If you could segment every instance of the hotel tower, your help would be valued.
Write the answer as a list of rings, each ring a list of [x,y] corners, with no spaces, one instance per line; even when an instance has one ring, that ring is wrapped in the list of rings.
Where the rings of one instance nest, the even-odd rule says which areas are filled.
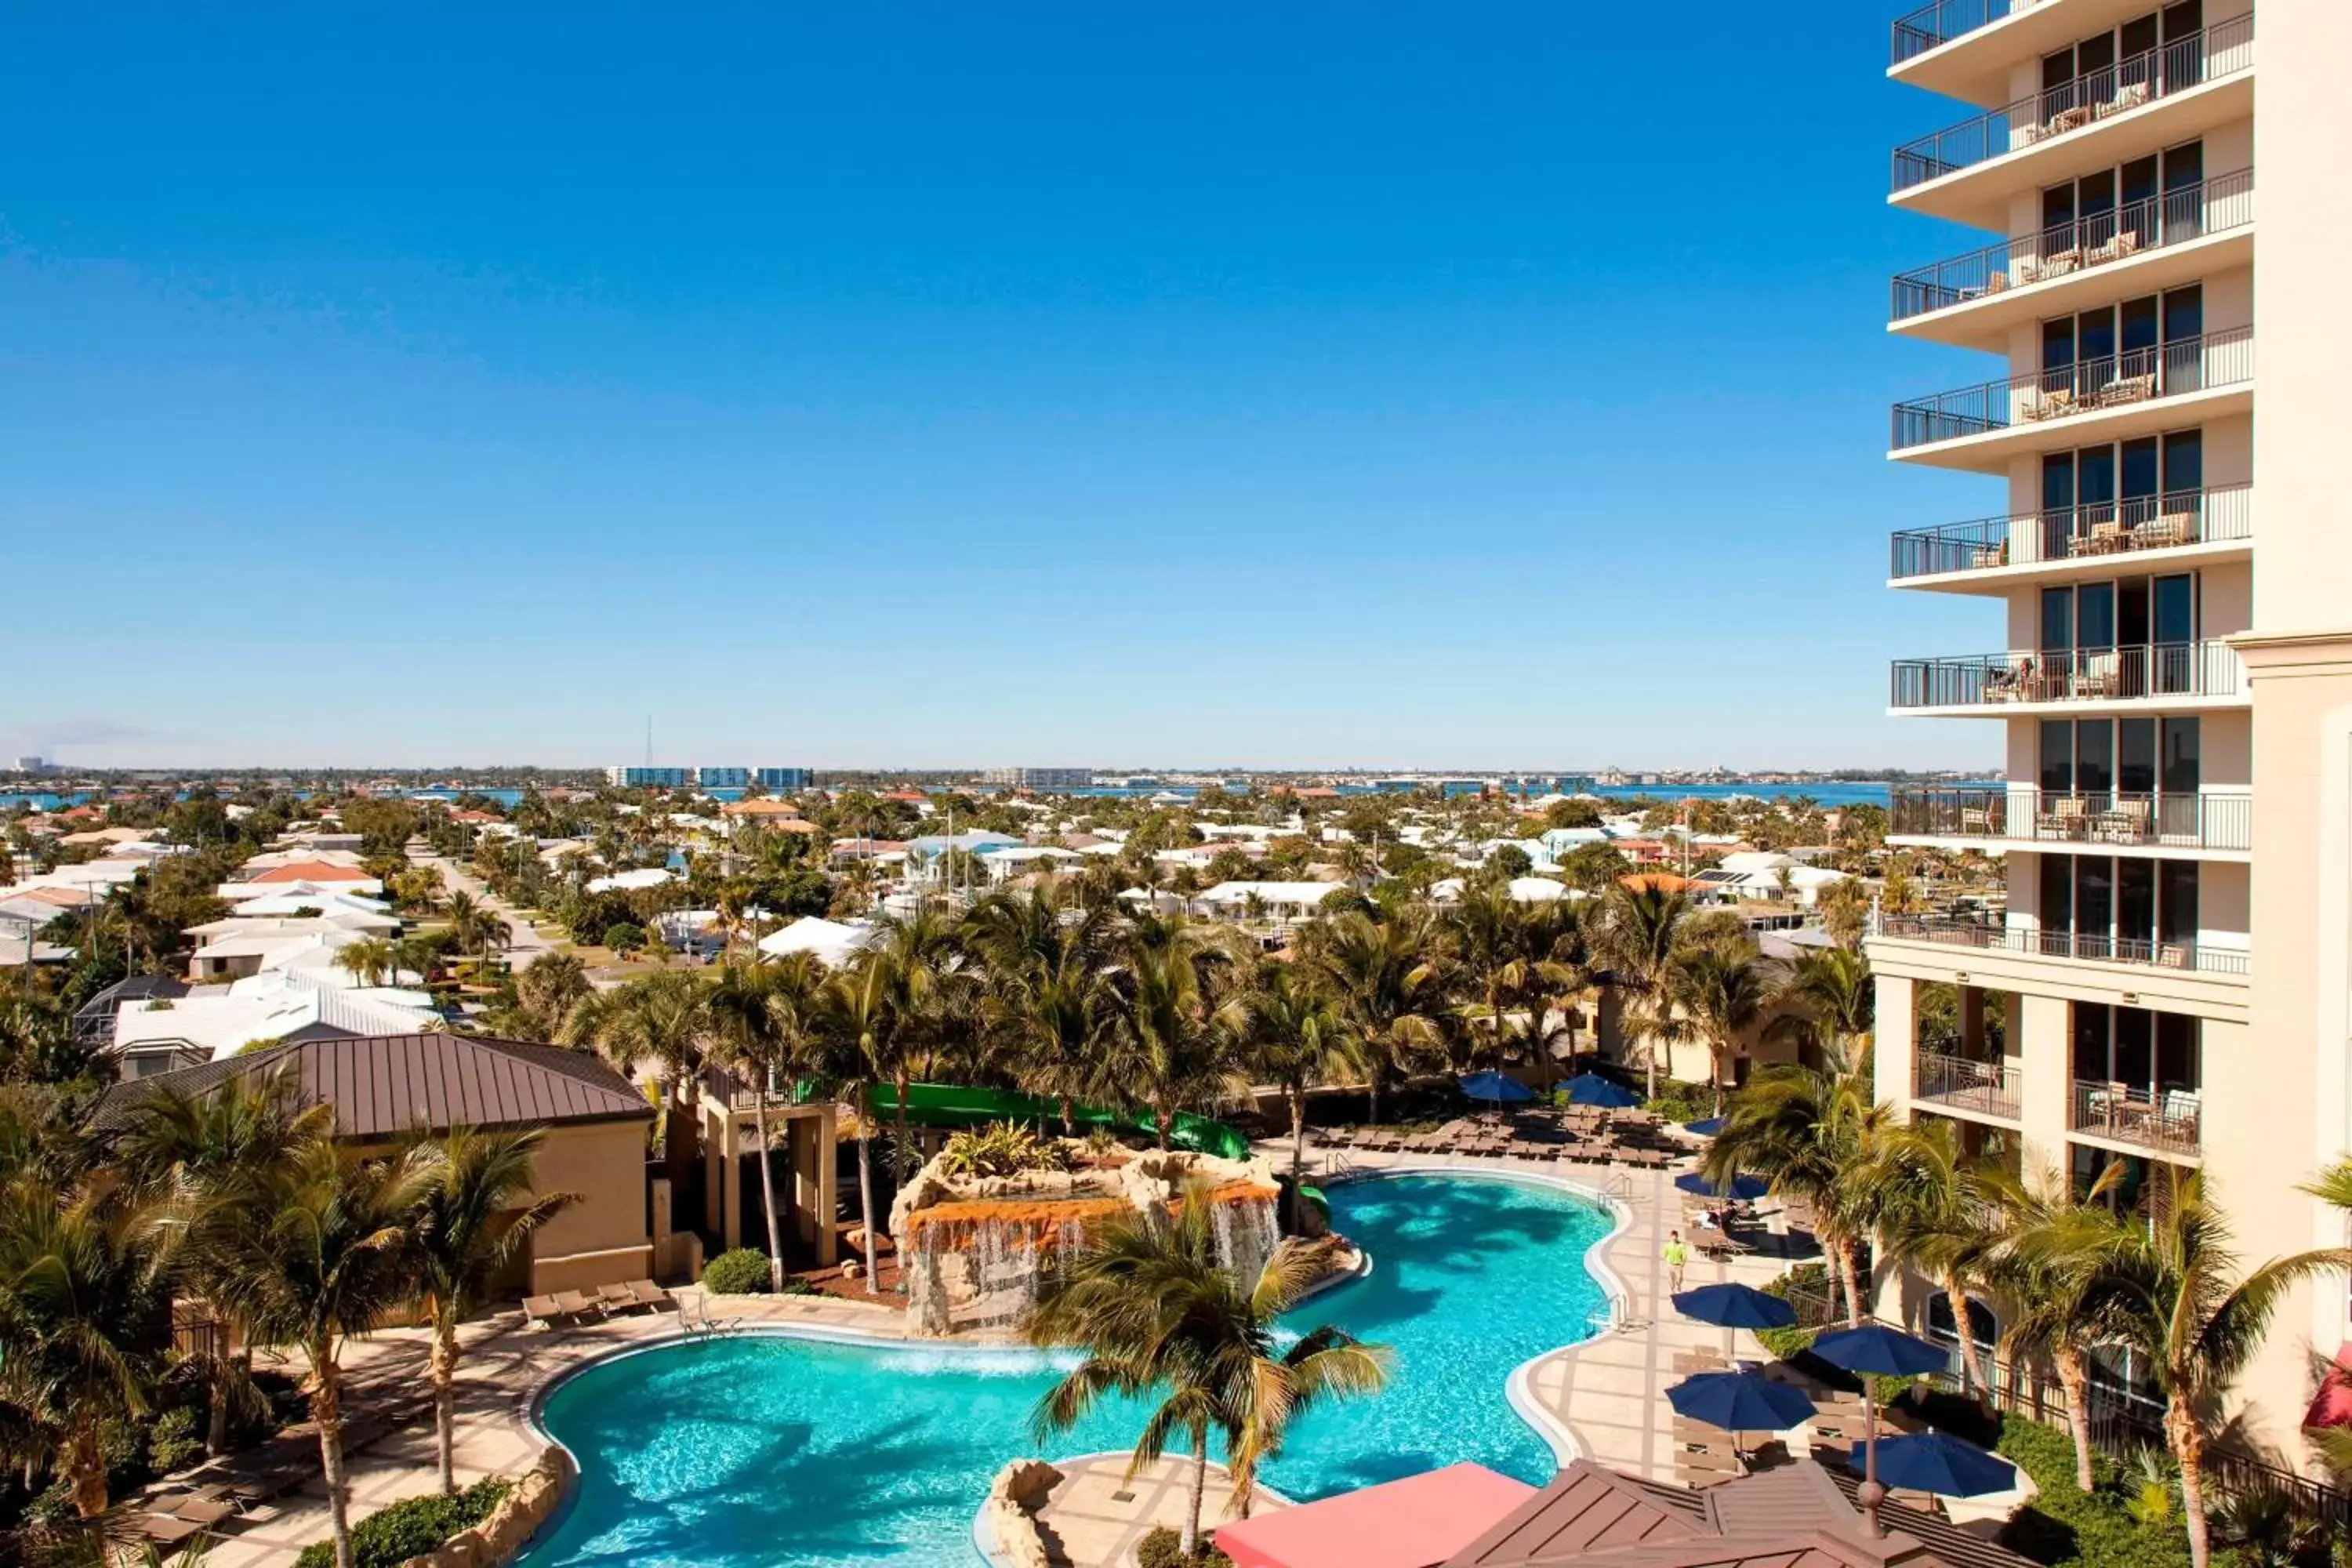
[[[1979,599],[1985,652],[1897,659],[1890,675],[1895,713],[1995,726],[2002,738],[2002,784],[1897,793],[1892,842],[1999,856],[2007,894],[1979,911],[1880,913],[1867,945],[1878,983],[1877,1089],[1913,1116],[1949,1118],[1971,1149],[2084,1180],[2119,1159],[2134,1188],[2158,1165],[2204,1171],[2248,1262],[2345,1239],[2338,1219],[2294,1188],[2352,1144],[2352,0],[2264,0],[2260,21],[2245,0],[1942,0],[1895,23],[1890,78],[1940,98],[1958,121],[1894,150],[1890,203],[1982,232],[1985,243],[1892,279],[1890,332],[1985,353],[1984,380],[1893,407],[1890,458],[1983,476],[1984,518],[1902,529],[1892,536],[1891,586]],[[2298,1290],[2238,1394],[2254,1428],[2298,1464],[2310,1361],[2352,1339],[2341,1281]],[[2109,1398],[2144,1398],[2145,1384],[2120,1356],[2102,1375]],[[1933,1299],[1901,1303],[1949,1331],[1949,1311]]]

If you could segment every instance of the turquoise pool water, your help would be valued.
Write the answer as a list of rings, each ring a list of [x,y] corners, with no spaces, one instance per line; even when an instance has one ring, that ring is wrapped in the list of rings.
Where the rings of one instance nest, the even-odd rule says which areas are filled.
[[[556,1531],[522,1560],[532,1568],[627,1563],[658,1568],[801,1568],[887,1560],[921,1568],[972,1568],[970,1525],[992,1475],[1008,1459],[1036,1452],[1026,1425],[1039,1394],[1055,1381],[1056,1363],[1039,1353],[961,1348],[889,1348],[748,1336],[639,1353],[591,1368],[552,1391],[541,1421],[580,1460],[583,1483]],[[1506,1378],[1524,1360],[1585,1336],[1605,1297],[1582,1260],[1612,1224],[1606,1210],[1554,1186],[1488,1178],[1432,1174],[1374,1179],[1331,1188],[1335,1224],[1372,1255],[1371,1275],[1312,1299],[1293,1315],[1300,1328],[1331,1321],[1394,1351],[1389,1388],[1372,1399],[1316,1410],[1295,1426],[1285,1452],[1263,1472],[1266,1484],[1294,1498],[1310,1499],[1465,1459],[1538,1482],[1554,1468],[1549,1447],[1507,1404]],[[1129,1447],[1140,1420],[1134,1407],[1097,1409],[1081,1429],[1045,1444],[1045,1457]]]

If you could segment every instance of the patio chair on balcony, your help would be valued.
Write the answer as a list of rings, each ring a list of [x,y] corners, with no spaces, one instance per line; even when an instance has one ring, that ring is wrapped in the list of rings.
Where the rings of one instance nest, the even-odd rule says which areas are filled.
[[[2176,1144],[2195,1145],[2199,1138],[2199,1125],[2201,1110],[2201,1098],[2197,1090],[2172,1089],[2165,1091],[2161,1101],[2160,1130],[2166,1140]]]
[[[2158,967],[2178,970],[2189,970],[2194,966],[2192,952],[2189,944],[2178,942],[2165,942],[2158,944],[2155,953],[2155,963]]]
[[[2009,543],[2004,540],[1997,545],[1980,545],[1974,548],[1970,557],[1970,568],[1978,570],[2004,566],[2009,563]]]
[[[2088,822],[2087,804],[2083,797],[2068,795],[2056,798],[2050,803],[2052,809],[2038,815],[2036,820],[2037,837],[2073,839],[2084,836]]]
[[[2137,233],[2130,230],[2119,230],[2104,243],[2090,249],[2086,260],[2088,265],[2098,266],[2124,258],[2135,254],[2139,246]]]
[[[2114,649],[2100,651],[2080,660],[2068,683],[2068,694],[2074,699],[2106,699],[2117,695],[2120,684],[2120,658]]]
[[[2142,106],[2149,100],[2151,94],[2151,83],[2141,79],[2121,87],[2111,99],[2102,101],[2095,106],[2095,116],[2102,119]]]
[[[2116,802],[2113,807],[2097,815],[2092,835],[2096,841],[2118,844],[2139,844],[2148,840],[2151,824],[2151,802],[2146,799],[2124,799]]]
[[[2043,123],[2041,133],[2044,137],[2053,137],[2063,134],[2090,123],[2093,118],[2093,107],[2088,104],[2079,104],[2058,111]]]
[[[1959,832],[1964,836],[1994,836],[1993,811],[1988,806],[1964,806],[1959,811]]]
[[[2194,541],[2198,516],[2192,511],[2180,511],[2165,514],[2136,526],[2131,531],[2130,547],[2134,549],[2152,549],[2187,544]]]
[[[2070,385],[2036,392],[2030,396],[2021,414],[2025,421],[2040,421],[2064,416],[2076,412],[2077,405],[2075,392]]]
[[[2038,258],[2021,258],[2015,263],[2016,283],[2021,287],[2069,273],[2081,264],[2080,247],[2069,247]]]

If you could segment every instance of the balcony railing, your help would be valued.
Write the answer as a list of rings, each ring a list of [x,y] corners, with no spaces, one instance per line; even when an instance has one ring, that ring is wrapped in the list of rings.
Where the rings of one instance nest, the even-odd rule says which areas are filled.
[[[1886,937],[2046,957],[2200,973],[2242,975],[2249,973],[2250,957],[2244,950],[2218,948],[2189,941],[2168,942],[2010,927],[1948,917],[1882,916],[1876,933]]]
[[[2029,787],[1981,788],[1897,788],[1892,795],[1889,831],[1896,836],[2250,851],[2252,814],[2251,794],[2190,791],[2150,793],[2107,791],[2058,793]]]
[[[2016,6],[2011,0],[1935,0],[1893,23],[1891,65],[1899,66],[1919,55],[2008,16]]]
[[[2106,703],[2118,701],[2231,696],[2242,689],[2239,657],[2222,642],[2200,641],[1899,660],[1893,666],[1890,706],[1898,709],[1962,707],[2028,702]]]
[[[2253,374],[2252,331],[2249,326],[2124,351],[2000,381],[1988,382],[1894,405],[1891,447],[1900,449],[2246,383]]]
[[[2126,259],[2133,256],[2242,228],[2253,222],[2253,174],[2248,168],[2221,175],[1957,257],[1895,276],[1892,282],[1891,320],[1896,321]]]
[[[1902,579],[2122,554],[2149,550],[2251,538],[2253,489],[2249,484],[2095,502],[1894,533],[1889,575]]]
[[[2182,1089],[2152,1089],[2116,1083],[2077,1080],[2073,1085],[2070,1130],[2168,1152],[2196,1154],[2200,1151],[2201,1099],[2196,1090]]]
[[[2253,16],[2247,12],[1898,147],[1893,156],[1892,188],[1899,192],[2196,87],[2248,68],[2252,64]]]
[[[2003,1063],[1923,1050],[1915,1058],[1915,1099],[1935,1101],[1944,1106],[2012,1120],[2019,1119],[2022,1074]]]

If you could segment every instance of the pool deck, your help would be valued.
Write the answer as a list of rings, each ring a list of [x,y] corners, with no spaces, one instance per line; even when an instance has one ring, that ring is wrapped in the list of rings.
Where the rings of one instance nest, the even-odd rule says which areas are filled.
[[[1625,1224],[1595,1251],[1624,1298],[1618,1330],[1539,1357],[1524,1367],[1518,1393],[1539,1415],[1555,1447],[1654,1479],[1673,1480],[1672,1414],[1662,1390],[1678,1378],[1673,1358],[1687,1349],[1755,1354],[1748,1336],[1679,1321],[1672,1311],[1661,1244],[1682,1213],[1671,1170],[1559,1165],[1513,1159],[1355,1154],[1344,1173],[1318,1162],[1312,1168],[1322,1178],[1412,1169],[1533,1176],[1598,1193],[1619,1205]],[[459,1483],[525,1469],[545,1443],[527,1419],[536,1394],[572,1367],[632,1346],[677,1337],[677,1313],[631,1314],[556,1331],[526,1329],[511,1310],[466,1328],[456,1433]],[[1044,1509],[1074,1568],[1122,1568],[1149,1523],[1173,1521],[1183,1494],[1170,1474],[1148,1473],[1134,1488],[1118,1484],[1121,1465],[1081,1465]],[[395,1500],[431,1492],[438,1483],[430,1412],[349,1460],[353,1521]],[[714,1317],[748,1325],[792,1324],[879,1338],[905,1338],[904,1315],[891,1307],[820,1297],[728,1297],[710,1302]],[[206,1559],[207,1568],[289,1568],[299,1550],[329,1532],[324,1489],[317,1480],[286,1497],[281,1518],[218,1538]],[[343,1361],[350,1381],[396,1394],[423,1391],[425,1342],[421,1331],[396,1329],[352,1343]],[[1693,1256],[1685,1288],[1730,1279],[1760,1285],[1786,1266],[1769,1257],[1715,1262]],[[1221,1521],[1223,1498],[1212,1496],[1203,1525]],[[1287,1146],[1266,1148],[1287,1162]]]

